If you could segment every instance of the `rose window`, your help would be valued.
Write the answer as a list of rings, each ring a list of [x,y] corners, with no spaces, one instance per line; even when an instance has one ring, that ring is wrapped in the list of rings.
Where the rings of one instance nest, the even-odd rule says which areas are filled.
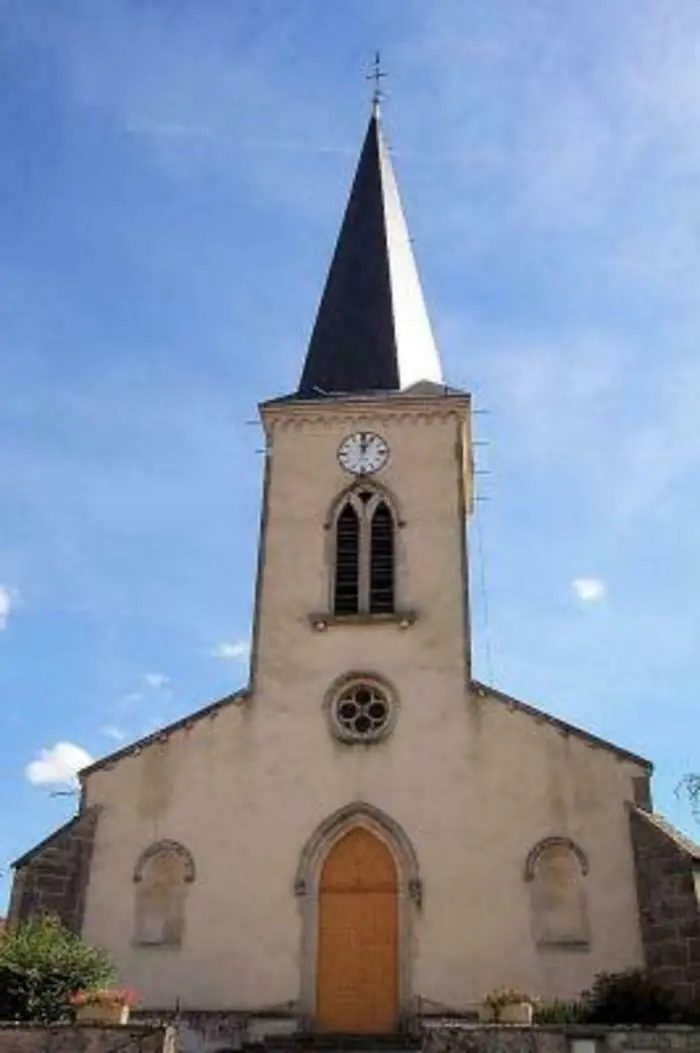
[[[344,688],[335,698],[331,707],[331,715],[335,733],[341,738],[351,741],[368,741],[382,736],[389,730],[392,719],[392,705],[384,689],[375,684],[367,683],[354,683]]]

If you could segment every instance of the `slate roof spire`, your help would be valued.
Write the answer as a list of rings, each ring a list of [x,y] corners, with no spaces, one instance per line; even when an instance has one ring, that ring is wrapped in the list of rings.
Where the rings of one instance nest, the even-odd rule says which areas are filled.
[[[375,96],[362,151],[307,352],[298,393],[305,397],[321,397],[328,394],[402,390],[424,379],[442,385],[442,370],[424,300],[389,152],[381,127],[378,100]]]

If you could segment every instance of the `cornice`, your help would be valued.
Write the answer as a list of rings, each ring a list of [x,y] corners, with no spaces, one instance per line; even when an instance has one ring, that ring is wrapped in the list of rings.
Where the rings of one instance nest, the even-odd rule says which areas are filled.
[[[468,420],[470,404],[468,399],[450,400],[448,404],[443,400],[440,405],[431,404],[428,400],[397,406],[384,406],[355,404],[344,406],[337,405],[288,405],[284,407],[261,407],[262,420],[270,431],[300,430],[308,426],[330,430],[342,425],[347,428],[369,426],[375,427],[390,423],[404,425],[426,425],[453,420],[458,423]]]

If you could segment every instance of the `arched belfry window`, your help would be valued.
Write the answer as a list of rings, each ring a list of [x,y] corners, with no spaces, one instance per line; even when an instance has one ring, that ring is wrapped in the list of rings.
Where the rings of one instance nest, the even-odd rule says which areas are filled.
[[[336,524],[335,600],[335,613],[342,614],[358,613],[359,605],[360,528],[360,518],[352,503],[347,502],[338,516]]]
[[[395,519],[391,508],[382,493],[369,487],[363,487],[348,493],[335,518],[335,549],[333,610],[336,615],[361,614],[385,614],[395,612]]]
[[[383,500],[376,507],[371,519],[369,603],[369,610],[373,613],[385,613],[394,611],[394,524],[392,512]]]

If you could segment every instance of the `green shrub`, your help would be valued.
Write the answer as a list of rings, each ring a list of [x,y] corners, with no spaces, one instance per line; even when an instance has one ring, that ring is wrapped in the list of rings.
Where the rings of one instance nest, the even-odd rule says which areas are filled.
[[[31,920],[8,932],[0,940],[0,1019],[48,1023],[71,1018],[70,996],[75,990],[109,985],[116,977],[114,966],[105,952],[86,943],[63,927],[58,917],[42,916]]]
[[[582,1022],[584,1015],[584,1007],[580,1002],[556,999],[554,1001],[536,1006],[534,1012],[534,1020],[536,1024],[564,1025]]]
[[[673,993],[655,981],[643,969],[632,969],[618,973],[601,973],[596,977],[591,990],[583,993],[584,1015],[586,1022],[612,1025],[619,1024],[655,1025],[676,1022],[682,1018],[683,1012]]]

